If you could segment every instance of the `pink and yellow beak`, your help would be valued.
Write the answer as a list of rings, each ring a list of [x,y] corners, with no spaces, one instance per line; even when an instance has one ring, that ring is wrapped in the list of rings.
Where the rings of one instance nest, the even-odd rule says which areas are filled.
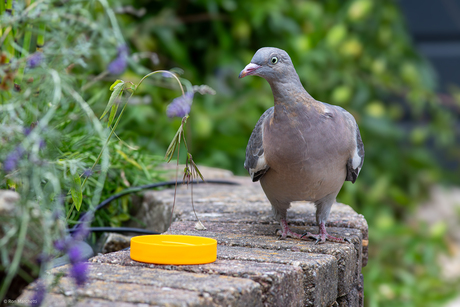
[[[257,69],[261,67],[262,66],[252,63],[250,63],[240,72],[239,77],[240,78],[242,78],[248,75],[252,75]]]

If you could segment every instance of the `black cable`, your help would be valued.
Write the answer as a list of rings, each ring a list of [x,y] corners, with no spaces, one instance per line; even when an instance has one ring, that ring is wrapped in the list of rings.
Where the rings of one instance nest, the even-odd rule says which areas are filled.
[[[128,227],[89,227],[88,230],[90,232],[130,232],[135,233],[150,234],[154,235],[158,234],[162,234],[159,232],[157,232],[145,229]],[[73,229],[69,229],[69,233],[73,233],[79,229],[71,228]]]
[[[119,198],[125,195],[129,194],[143,190],[166,186],[171,186],[176,184],[175,180],[171,181],[168,181],[151,184],[144,185],[130,188],[124,190],[117,194],[111,196],[103,201],[95,208],[94,212],[107,206],[110,202]],[[223,180],[214,180],[210,180],[202,181],[196,181],[198,180],[188,182],[186,181],[177,181],[177,185],[190,184],[200,184],[198,183],[206,184],[204,183],[211,184],[218,184],[237,185],[241,185],[238,183],[233,181]],[[69,231],[71,233],[75,232],[80,224],[78,224],[89,212],[83,212],[77,220],[77,224],[73,226]],[[138,232],[143,231],[140,228]],[[130,229],[136,229],[135,227]],[[108,227],[112,229],[114,228]]]

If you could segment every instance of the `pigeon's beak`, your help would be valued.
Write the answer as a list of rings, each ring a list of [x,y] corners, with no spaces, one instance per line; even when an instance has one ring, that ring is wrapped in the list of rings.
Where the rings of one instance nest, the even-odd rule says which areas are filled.
[[[242,78],[248,75],[252,75],[257,69],[261,67],[262,66],[253,63],[249,63],[241,72],[240,71],[239,78]]]

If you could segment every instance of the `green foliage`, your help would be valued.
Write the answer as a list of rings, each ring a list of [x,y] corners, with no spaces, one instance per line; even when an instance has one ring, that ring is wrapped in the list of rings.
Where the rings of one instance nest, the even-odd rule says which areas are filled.
[[[458,295],[459,281],[446,282],[439,279],[439,251],[446,253],[445,241],[446,229],[444,224],[435,224],[430,228],[424,224],[414,225],[410,227],[399,223],[387,212],[382,212],[375,220],[374,232],[370,232],[370,250],[368,267],[364,269],[364,275],[368,280],[366,284],[372,291],[367,291],[367,306],[442,306],[442,303],[447,303],[453,296]],[[383,248],[372,247],[376,244],[382,245]]]
[[[91,183],[82,186],[80,177],[91,162],[91,157],[101,152],[101,143],[107,139],[107,134],[90,107],[91,103],[82,96],[80,87],[92,71],[88,66],[95,64],[94,57],[112,53],[106,50],[115,43],[108,28],[97,29],[96,16],[104,18],[104,12],[96,2],[76,2],[68,6],[62,6],[59,1],[37,1],[27,4],[17,1],[11,13],[0,11],[0,33],[12,37],[1,47],[0,77],[1,81],[0,102],[0,138],[2,145],[0,152],[0,189],[15,189],[21,197],[11,219],[1,224],[0,233],[7,234],[0,243],[2,251],[0,297],[4,298],[13,279],[23,279],[28,282],[36,278],[40,270],[37,266],[37,257],[52,258],[56,253],[53,247],[53,241],[63,236],[65,227],[61,222],[70,207],[87,210],[92,204],[100,200],[109,164],[108,150],[102,150],[102,162]],[[87,67],[87,73],[82,75],[78,69]],[[47,269],[49,264],[45,261],[41,270]],[[106,45],[104,50],[91,47]],[[14,231],[21,224],[21,232]]]
[[[65,235],[66,223],[71,226],[75,224],[82,211],[92,210],[101,200],[132,185],[140,185],[157,181],[161,174],[156,168],[162,159],[145,151],[140,151],[120,140],[113,140],[112,136],[128,103],[123,95],[123,90],[135,93],[132,83],[117,82],[112,89],[113,93],[109,100],[109,83],[100,82],[109,72],[113,58],[127,61],[115,51],[125,44],[113,12],[106,1],[72,1],[64,5],[59,1],[45,1],[17,2],[10,13],[0,6],[0,142],[0,189],[13,189],[19,193],[20,199],[10,216],[0,216],[0,249],[1,253],[0,270],[0,296],[2,300],[9,291],[22,291],[19,285],[28,283],[49,268],[50,262],[57,252],[52,244]],[[129,218],[128,198],[124,197],[95,215],[94,226],[118,226]],[[108,107],[111,111],[106,128],[93,110],[95,103],[108,98]],[[124,103],[122,110],[117,114],[118,104]],[[118,66],[123,68],[126,64],[118,62]]]

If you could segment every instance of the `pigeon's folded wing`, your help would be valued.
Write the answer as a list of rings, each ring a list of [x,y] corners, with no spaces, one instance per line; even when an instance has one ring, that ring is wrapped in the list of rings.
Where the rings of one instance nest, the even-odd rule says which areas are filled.
[[[264,123],[272,118],[274,111],[274,106],[265,111],[262,115],[256,125],[252,133],[246,149],[246,157],[244,165],[245,168],[249,173],[253,181],[254,182],[258,181],[268,170],[270,168],[266,161],[264,156],[263,137],[263,131]]]

